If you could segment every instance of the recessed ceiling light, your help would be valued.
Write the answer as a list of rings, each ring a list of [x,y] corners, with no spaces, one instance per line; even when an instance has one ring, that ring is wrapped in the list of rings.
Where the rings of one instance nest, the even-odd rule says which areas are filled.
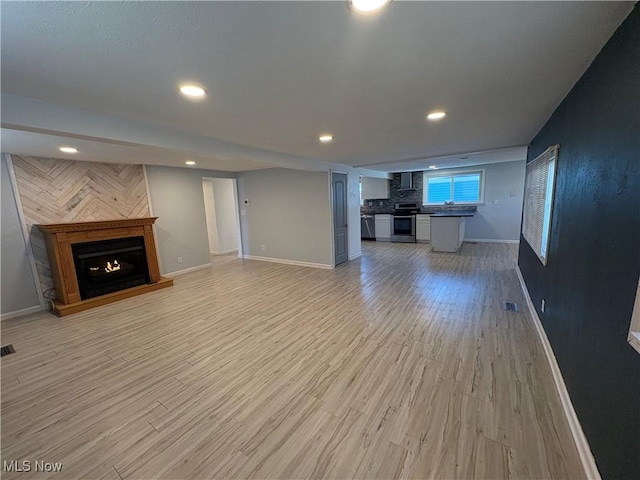
[[[381,8],[387,4],[391,0],[350,0],[349,3],[353,9],[359,12],[366,13],[372,12],[377,10]]]
[[[463,156],[458,158],[461,160],[465,160],[468,159],[468,156]]]
[[[201,98],[205,96],[206,92],[204,88],[198,85],[192,84],[184,84],[179,87],[180,92],[184,95],[190,98]]]
[[[318,137],[318,140],[323,143],[328,143],[332,141],[333,141],[334,138],[333,135],[327,134],[325,134]]]
[[[74,154],[79,152],[78,151],[77,148],[73,147],[61,146],[63,147],[59,147],[59,150],[64,153]]]
[[[438,169],[439,168],[435,165],[432,165],[428,167],[429,169],[434,170]]]
[[[190,165],[191,166],[196,164],[196,162],[192,160],[189,160],[185,161],[185,163],[186,165]]]
[[[443,111],[435,111],[428,114],[427,117],[430,120],[439,120],[443,118],[447,115],[447,113]]]

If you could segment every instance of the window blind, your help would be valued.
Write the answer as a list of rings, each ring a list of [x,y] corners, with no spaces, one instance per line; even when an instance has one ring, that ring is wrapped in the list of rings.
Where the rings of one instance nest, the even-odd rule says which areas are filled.
[[[447,175],[445,174],[432,174],[425,171],[424,178],[425,189],[423,200],[423,204],[440,204],[451,201],[458,203],[479,203],[482,199],[482,172],[473,172]]]
[[[454,190],[454,202],[459,203],[465,203],[478,202],[480,198],[480,173],[473,173],[475,174],[457,175],[453,176]]]
[[[522,235],[545,266],[547,261],[553,198],[557,155],[559,146],[555,145],[550,147],[526,166],[525,190],[523,210]]]

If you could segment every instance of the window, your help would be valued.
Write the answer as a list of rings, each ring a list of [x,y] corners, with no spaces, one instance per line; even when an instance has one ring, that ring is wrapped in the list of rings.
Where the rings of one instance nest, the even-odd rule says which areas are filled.
[[[437,174],[424,172],[424,193],[423,204],[428,205],[438,204],[441,205],[447,202],[453,202],[456,204],[471,204],[482,203],[484,176],[484,171],[475,171],[471,172],[461,172],[453,174],[439,173]]]
[[[543,265],[547,264],[549,240],[550,234],[557,154],[559,145],[550,147],[526,166],[526,174],[523,213],[522,232],[523,236],[537,255]]]

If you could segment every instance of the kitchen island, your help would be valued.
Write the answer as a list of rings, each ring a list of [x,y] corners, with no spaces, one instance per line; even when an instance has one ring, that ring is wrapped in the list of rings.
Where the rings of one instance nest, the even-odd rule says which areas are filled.
[[[432,250],[436,252],[457,252],[462,244],[465,234],[465,221],[466,217],[473,217],[474,212],[466,210],[451,210],[435,212],[430,215],[431,219],[431,242]]]

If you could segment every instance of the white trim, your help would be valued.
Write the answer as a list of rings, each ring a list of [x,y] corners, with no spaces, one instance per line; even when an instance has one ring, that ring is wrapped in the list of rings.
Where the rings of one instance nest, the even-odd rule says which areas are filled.
[[[335,267],[335,244],[334,221],[333,192],[332,177],[332,170],[328,170],[328,190],[330,214],[330,225],[329,232],[330,238],[329,242],[330,248],[330,258],[334,269]]]
[[[45,308],[39,305],[34,306],[19,310],[2,314],[0,316],[0,321],[4,321],[9,319],[34,313],[42,311],[45,311]]]
[[[212,263],[209,263],[201,265],[184,269],[169,273],[163,273],[162,275],[166,277],[172,278],[178,276],[179,276],[196,271],[207,268],[212,266]]]
[[[237,178],[232,178],[232,187],[234,198],[235,218],[237,237],[237,248],[236,248],[239,258],[243,253],[242,237],[242,232],[240,216],[240,210],[238,194],[238,185]]]
[[[519,244],[519,240],[512,240],[496,239],[492,239],[470,238],[464,238],[464,241],[470,242],[483,243],[492,243],[513,244]]]
[[[579,420],[575,411],[552,348],[539,317],[534,307],[519,266],[516,266],[516,272],[529,308],[536,330],[541,341],[550,368],[552,372],[555,385],[578,452],[587,479],[594,480],[602,480],[596,464],[587,439],[583,431]]]
[[[14,199],[16,203],[18,215],[29,262],[31,269],[33,280],[35,284],[36,292],[38,297],[39,305],[42,310],[46,310],[46,305],[44,299],[44,295],[41,284],[40,279],[35,260],[35,256],[29,239],[29,232],[27,228],[26,221],[22,205],[13,164],[12,156],[9,154],[5,154],[5,159],[8,171]]]
[[[361,251],[353,255],[351,255],[349,256],[349,260],[353,260],[362,256],[362,252]]]
[[[284,259],[268,257],[264,257],[251,255],[244,255],[242,259],[254,260],[270,262],[283,264],[309,267],[325,269],[335,269],[334,265],[306,262]]]
[[[214,177],[203,176],[201,180],[206,181],[217,180],[219,179],[232,180],[232,187],[234,200],[235,218],[237,241],[237,248],[233,250],[229,250],[229,253],[235,250],[238,250],[238,258],[242,258],[243,251],[242,238],[242,232],[240,214],[240,203],[239,198],[237,177],[216,176]],[[204,191],[203,193],[203,202],[204,200]],[[210,253],[215,254],[215,251]],[[208,219],[204,218],[207,222]]]
[[[223,255],[232,254],[230,253],[238,252],[238,249],[236,248],[228,250],[219,252],[210,251],[210,255],[216,256]]]

